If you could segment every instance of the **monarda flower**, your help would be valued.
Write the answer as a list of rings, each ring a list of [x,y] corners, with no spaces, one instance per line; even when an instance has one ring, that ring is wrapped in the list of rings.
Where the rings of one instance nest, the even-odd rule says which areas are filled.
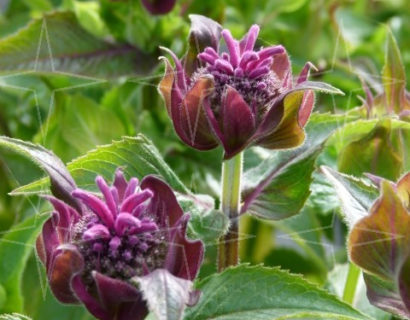
[[[225,159],[229,159],[249,146],[257,145],[270,149],[276,149],[296,147],[304,141],[304,127],[308,120],[314,105],[314,89],[331,92],[339,91],[323,83],[307,82],[308,73],[312,65],[307,63],[298,78],[293,82],[290,60],[284,48],[280,45],[257,49],[256,45],[259,31],[258,25],[253,25],[243,39],[238,41],[233,38],[229,30],[224,30],[215,22],[207,18],[195,15],[191,16],[192,24],[189,50],[183,61],[179,60],[172,51],[164,48],[174,58],[175,70],[165,57],[166,70],[164,77],[158,87],[165,101],[168,113],[172,120],[176,132],[183,142],[194,148],[201,150],[210,150],[221,144],[225,152]],[[221,36],[224,40],[227,51],[219,46]]]
[[[187,240],[185,236],[189,215],[184,214],[169,186],[158,178],[151,176],[145,177],[140,184],[136,178],[131,178],[127,183],[121,171],[117,171],[113,185],[109,187],[103,177],[96,177],[96,183],[103,197],[76,188],[71,194],[77,199],[81,210],[77,210],[62,201],[52,197],[47,197],[55,209],[52,216],[44,225],[42,233],[37,240],[37,252],[45,266],[51,289],[57,299],[63,303],[82,303],[96,318],[104,320],[132,320],[143,319],[148,312],[142,294],[132,282],[131,278],[146,276],[159,269],[164,269],[174,276],[182,279],[193,280],[197,274],[203,258],[203,245],[201,241]]]

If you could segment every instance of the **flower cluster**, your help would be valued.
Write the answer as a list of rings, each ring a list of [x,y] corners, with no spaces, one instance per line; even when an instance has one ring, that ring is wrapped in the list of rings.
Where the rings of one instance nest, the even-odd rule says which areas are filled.
[[[185,143],[194,148],[201,150],[210,150],[221,144],[224,148],[226,160],[249,146],[258,145],[271,149],[288,148],[300,145],[304,139],[303,128],[309,117],[314,104],[314,92],[300,85],[306,81],[311,65],[307,63],[295,83],[293,83],[290,60],[284,48],[281,45],[255,49],[260,27],[253,25],[243,39],[238,41],[233,38],[229,30],[214,27],[214,33],[202,34],[198,37],[192,36],[195,46],[202,47],[201,41],[208,45],[201,51],[195,49],[198,53],[196,57],[191,58],[193,52],[189,52],[182,63],[174,53],[165,48],[173,58],[175,65],[175,70],[166,58],[163,58],[166,64],[166,71],[159,87],[176,132]],[[224,39],[227,51],[219,47],[219,37]],[[201,24],[211,25],[216,23],[208,19]]]
[[[130,282],[134,276],[144,276],[158,269],[165,269],[175,276],[183,279],[194,280],[203,258],[203,245],[201,241],[191,241],[186,239],[185,234],[189,216],[183,212],[169,186],[154,176],[145,177],[141,183],[135,178],[126,181],[121,171],[117,171],[113,185],[109,187],[102,177],[96,177],[96,183],[102,195],[102,198],[83,190],[77,189],[72,192],[72,196],[79,200],[81,210],[77,210],[62,201],[52,197],[47,198],[55,208],[52,217],[44,224],[42,233],[37,240],[37,253],[46,267],[51,289],[58,300],[64,303],[75,303],[82,302],[96,318],[106,320],[131,320],[143,319],[147,313],[147,307],[140,291]]]

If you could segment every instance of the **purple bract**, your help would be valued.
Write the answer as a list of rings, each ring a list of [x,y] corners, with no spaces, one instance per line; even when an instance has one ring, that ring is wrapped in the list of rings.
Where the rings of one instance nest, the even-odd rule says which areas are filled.
[[[121,171],[117,171],[113,185],[109,187],[102,177],[96,177],[96,183],[102,195],[101,198],[89,192],[77,189],[72,192],[73,197],[79,200],[81,210],[77,211],[65,203],[53,197],[47,197],[54,207],[53,215],[44,225],[42,233],[37,241],[37,252],[46,267],[51,289],[58,300],[64,303],[75,303],[82,302],[95,317],[104,320],[132,320],[143,319],[147,313],[147,307],[141,293],[131,282],[133,276],[143,277],[157,269],[165,269],[175,276],[192,281],[196,276],[203,258],[203,245],[201,241],[189,241],[185,236],[189,216],[184,214],[169,186],[154,176],[145,177],[140,184],[136,178],[131,178],[127,183]]]

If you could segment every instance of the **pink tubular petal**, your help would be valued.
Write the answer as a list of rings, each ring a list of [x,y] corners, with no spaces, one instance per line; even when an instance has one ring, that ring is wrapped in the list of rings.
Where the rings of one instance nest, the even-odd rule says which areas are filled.
[[[230,31],[226,29],[224,29],[221,33],[225,41],[229,51],[230,55],[230,62],[235,69],[238,66],[239,62],[239,50],[237,42],[234,39]]]
[[[119,198],[120,203],[122,201],[128,184],[121,169],[117,169],[115,173],[115,177],[113,185],[116,188]]]
[[[55,250],[61,243],[58,236],[57,229],[55,223],[55,218],[51,217],[44,223],[42,231],[43,248],[41,253],[39,250],[39,255],[45,254],[45,266],[48,271],[52,263],[52,258]],[[53,213],[54,217],[57,213]],[[39,242],[38,245],[42,245]]]
[[[273,56],[274,55],[279,54],[283,54],[285,51],[284,47],[280,45],[276,46],[273,46],[265,48],[261,50],[257,53],[259,57],[260,60],[263,60]]]
[[[217,59],[215,62],[215,67],[220,70],[228,74],[232,75],[234,70],[233,69],[232,65],[227,61],[222,59]]]
[[[96,181],[96,183],[103,195],[106,201],[106,203],[111,212],[114,218],[117,214],[117,210],[118,210],[116,202],[110,189],[106,182],[101,176],[97,176]]]
[[[97,224],[93,226],[85,231],[83,235],[83,240],[86,241],[102,239],[108,239],[110,238],[110,234],[109,230],[103,225],[101,224]]]
[[[152,191],[148,189],[138,193],[135,193],[127,197],[122,203],[120,211],[123,212],[132,213],[135,209],[136,207],[152,197],[153,195]]]
[[[96,214],[97,214],[104,223],[110,228],[112,228],[114,224],[114,218],[112,214],[108,208],[105,203],[95,196],[85,191],[78,189],[77,189],[72,192],[73,196],[79,199]]]
[[[239,93],[233,87],[228,87],[225,93],[222,106],[221,113],[223,129],[223,134],[226,140],[224,145],[225,153],[225,158],[232,156],[244,148],[248,140],[254,132],[255,128],[255,120],[250,108]]]
[[[124,235],[124,233],[128,230],[136,229],[141,227],[141,223],[140,219],[137,218],[128,213],[123,212],[118,215],[116,220],[115,223],[115,227],[116,233],[120,236]]]
[[[188,240],[186,237],[186,230],[188,221],[190,217],[186,213],[178,222],[172,231],[169,249],[164,267],[174,275],[183,279],[194,280],[199,271],[200,266],[203,260],[204,252],[203,244],[200,240],[194,241]]]
[[[259,26],[255,24],[256,25],[252,25],[247,34],[240,42],[240,46],[241,52],[242,53],[246,51],[252,51],[254,47],[260,30]]]
[[[258,54],[256,52],[252,51],[246,51],[241,58],[241,60],[239,64],[240,67],[245,70],[247,69],[247,66],[250,62],[259,60]]]
[[[149,204],[148,211],[152,213],[157,223],[160,228],[172,228],[182,216],[183,212],[176,198],[174,193],[170,187],[164,182],[158,178],[154,176],[146,176],[141,183],[141,190],[149,189],[153,191],[154,195]]]
[[[136,189],[139,185],[139,180],[136,178],[134,177],[129,180],[129,181],[126,189],[124,194],[124,198],[121,200],[123,201],[136,192]]]

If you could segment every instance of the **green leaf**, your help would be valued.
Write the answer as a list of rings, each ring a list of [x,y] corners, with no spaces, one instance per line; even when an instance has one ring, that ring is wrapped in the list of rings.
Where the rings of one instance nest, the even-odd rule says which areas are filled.
[[[156,320],[178,320],[182,319],[183,313],[186,306],[190,301],[190,294],[192,287],[192,281],[187,280],[173,276],[167,269],[158,269],[143,277],[134,277],[133,280],[141,288],[144,298],[148,303],[149,310],[155,315]]]
[[[302,277],[293,275],[279,269],[260,266],[252,266],[243,265],[236,267],[230,268],[219,274],[212,275],[199,283],[197,287],[202,291],[201,299],[195,307],[187,309],[185,320],[193,319],[197,320],[206,319],[236,320],[245,319],[271,320],[280,319],[337,319],[341,320],[354,319],[368,319],[368,318],[328,293],[305,281]]]
[[[275,220],[289,217],[298,213],[303,206],[310,193],[309,186],[312,180],[311,175],[314,169],[315,161],[328,137],[340,126],[351,119],[345,117],[327,114],[313,114],[306,128],[307,138],[302,146],[296,149],[287,151],[269,151],[265,152],[268,156],[257,166],[244,172],[243,194],[244,204],[241,212],[248,212],[262,218]]]
[[[55,110],[43,126],[39,133],[35,136],[35,141],[42,144],[47,148],[52,150],[64,161],[68,161],[86,153],[97,145],[111,143],[113,139],[120,137],[126,134],[125,126],[121,122],[119,118],[112,109],[103,108],[93,100],[79,94],[70,95],[62,93],[55,96]]]
[[[398,45],[391,31],[387,31],[387,39],[385,60],[385,64],[382,71],[382,79],[386,101],[386,106],[390,112],[393,112],[397,114],[402,110],[405,97],[406,76]]]
[[[379,194],[377,188],[363,180],[347,175],[338,172],[326,166],[322,166],[321,169],[325,176],[330,181],[339,197],[342,205],[342,212],[349,226],[353,226],[357,221],[366,216],[367,216],[370,209]]]
[[[4,314],[0,315],[0,320],[32,320],[29,317],[21,314],[14,313],[12,314]]]
[[[142,178],[147,175],[154,174],[161,176],[174,190],[184,193],[189,193],[187,189],[164,161],[152,142],[141,134],[135,137],[125,137],[121,140],[108,145],[99,146],[85,155],[74,160],[67,165],[68,170],[80,188],[95,190],[95,179],[96,175],[101,175],[110,182],[116,168],[122,167],[125,174],[130,177]],[[43,192],[48,189],[48,179],[41,179],[28,185],[17,188],[12,193],[13,195],[45,193]]]
[[[2,136],[0,136],[0,146],[3,146],[23,155],[36,164],[49,175],[51,182],[51,192],[58,198],[60,198],[75,206],[76,202],[71,195],[71,191],[75,189],[76,185],[67,169],[60,159],[52,152],[39,145],[34,144],[20,140]]]
[[[41,216],[35,215],[16,225],[5,235],[0,240],[0,256],[2,261],[6,263],[0,263],[0,283],[4,288],[6,295],[6,301],[0,312],[19,312],[23,311],[23,305],[22,278],[26,263],[34,247],[34,243],[36,238],[39,233],[43,223],[48,216],[46,215]]]
[[[105,78],[125,75],[146,74],[155,66],[156,62],[154,58],[147,55],[137,48],[127,44],[120,44],[116,45],[96,38],[82,28],[72,12],[54,12],[46,15],[41,19],[33,20],[28,26],[17,33],[4,39],[0,40],[0,68],[1,72],[16,71],[63,72]]]
[[[353,141],[345,146],[338,155],[338,169],[342,172],[359,176],[365,172],[373,174],[388,179],[396,181],[399,177],[402,171],[403,165],[403,160],[400,135],[398,130],[392,130],[390,119],[383,119],[368,134]],[[356,157],[360,153],[360,162]]]
[[[179,203],[183,209],[183,211],[189,213],[191,216],[188,226],[188,236],[194,239],[200,239],[205,243],[213,243],[221,237],[226,231],[229,225],[229,219],[219,210],[215,210],[213,198],[202,195],[184,195],[180,194],[177,197]]]
[[[6,292],[4,288],[0,284],[0,310],[2,309],[6,301]]]

